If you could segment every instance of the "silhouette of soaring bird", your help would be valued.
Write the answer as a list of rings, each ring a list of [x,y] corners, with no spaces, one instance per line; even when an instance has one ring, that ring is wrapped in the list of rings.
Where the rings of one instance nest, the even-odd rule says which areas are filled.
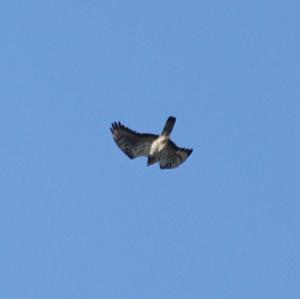
[[[148,159],[147,165],[150,166],[159,161],[160,169],[170,169],[178,167],[181,164],[191,155],[193,149],[181,148],[176,145],[170,138],[170,135],[174,127],[176,121],[176,117],[170,116],[167,120],[161,134],[159,135],[144,133],[139,133],[128,128],[119,122],[113,122],[110,129],[113,136],[114,141],[123,152],[131,159],[142,156],[146,156]]]

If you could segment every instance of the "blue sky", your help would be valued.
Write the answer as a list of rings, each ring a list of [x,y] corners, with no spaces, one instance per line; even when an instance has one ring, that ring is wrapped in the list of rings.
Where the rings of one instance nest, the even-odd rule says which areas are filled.
[[[0,236],[0,297],[4,299],[79,298],[145,299],[204,298],[209,299],[300,298],[300,157],[300,74],[299,5],[298,1],[111,1],[4,1],[0,5],[0,36],[1,40],[0,97]],[[194,148],[194,152],[184,164],[176,170],[163,171],[157,166],[147,167],[145,158],[130,160],[114,145],[109,129],[111,122],[120,121],[137,131],[159,133],[168,115],[176,115],[177,121],[172,136],[177,145]]]

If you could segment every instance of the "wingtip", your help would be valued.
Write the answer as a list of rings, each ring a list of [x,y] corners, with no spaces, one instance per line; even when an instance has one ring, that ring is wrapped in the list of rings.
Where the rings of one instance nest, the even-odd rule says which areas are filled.
[[[192,153],[194,151],[192,150],[194,149],[187,149],[186,151],[189,157]]]
[[[115,129],[119,128],[123,126],[120,122],[115,122],[117,121],[111,123],[111,129]]]
[[[116,137],[116,131],[119,127],[119,124],[116,122],[112,122],[111,124],[110,131],[113,136],[114,140]]]

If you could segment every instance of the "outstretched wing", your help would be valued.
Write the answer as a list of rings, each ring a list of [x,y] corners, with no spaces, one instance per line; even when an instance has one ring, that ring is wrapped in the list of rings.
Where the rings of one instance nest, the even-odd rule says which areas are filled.
[[[160,168],[163,169],[169,169],[178,167],[181,164],[190,156],[193,150],[192,149],[180,148],[173,142],[170,139],[165,150],[163,154],[160,159]]]
[[[142,133],[138,133],[130,129],[123,125],[119,122],[114,122],[110,129],[114,140],[118,146],[129,158],[133,159],[140,156],[148,156],[150,151],[151,144],[158,136],[158,135]]]

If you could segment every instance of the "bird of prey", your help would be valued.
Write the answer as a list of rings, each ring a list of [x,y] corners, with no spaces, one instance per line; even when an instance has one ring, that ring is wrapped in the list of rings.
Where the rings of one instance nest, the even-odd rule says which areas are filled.
[[[170,135],[175,124],[176,118],[171,116],[167,120],[161,134],[159,135],[144,133],[139,133],[128,128],[119,122],[113,122],[110,129],[113,136],[114,141],[123,152],[131,159],[142,156],[146,156],[148,159],[147,166],[153,165],[154,163],[159,162],[160,168],[163,169],[170,169],[178,167],[181,164],[189,157],[193,150],[194,149],[180,148],[170,139]]]

